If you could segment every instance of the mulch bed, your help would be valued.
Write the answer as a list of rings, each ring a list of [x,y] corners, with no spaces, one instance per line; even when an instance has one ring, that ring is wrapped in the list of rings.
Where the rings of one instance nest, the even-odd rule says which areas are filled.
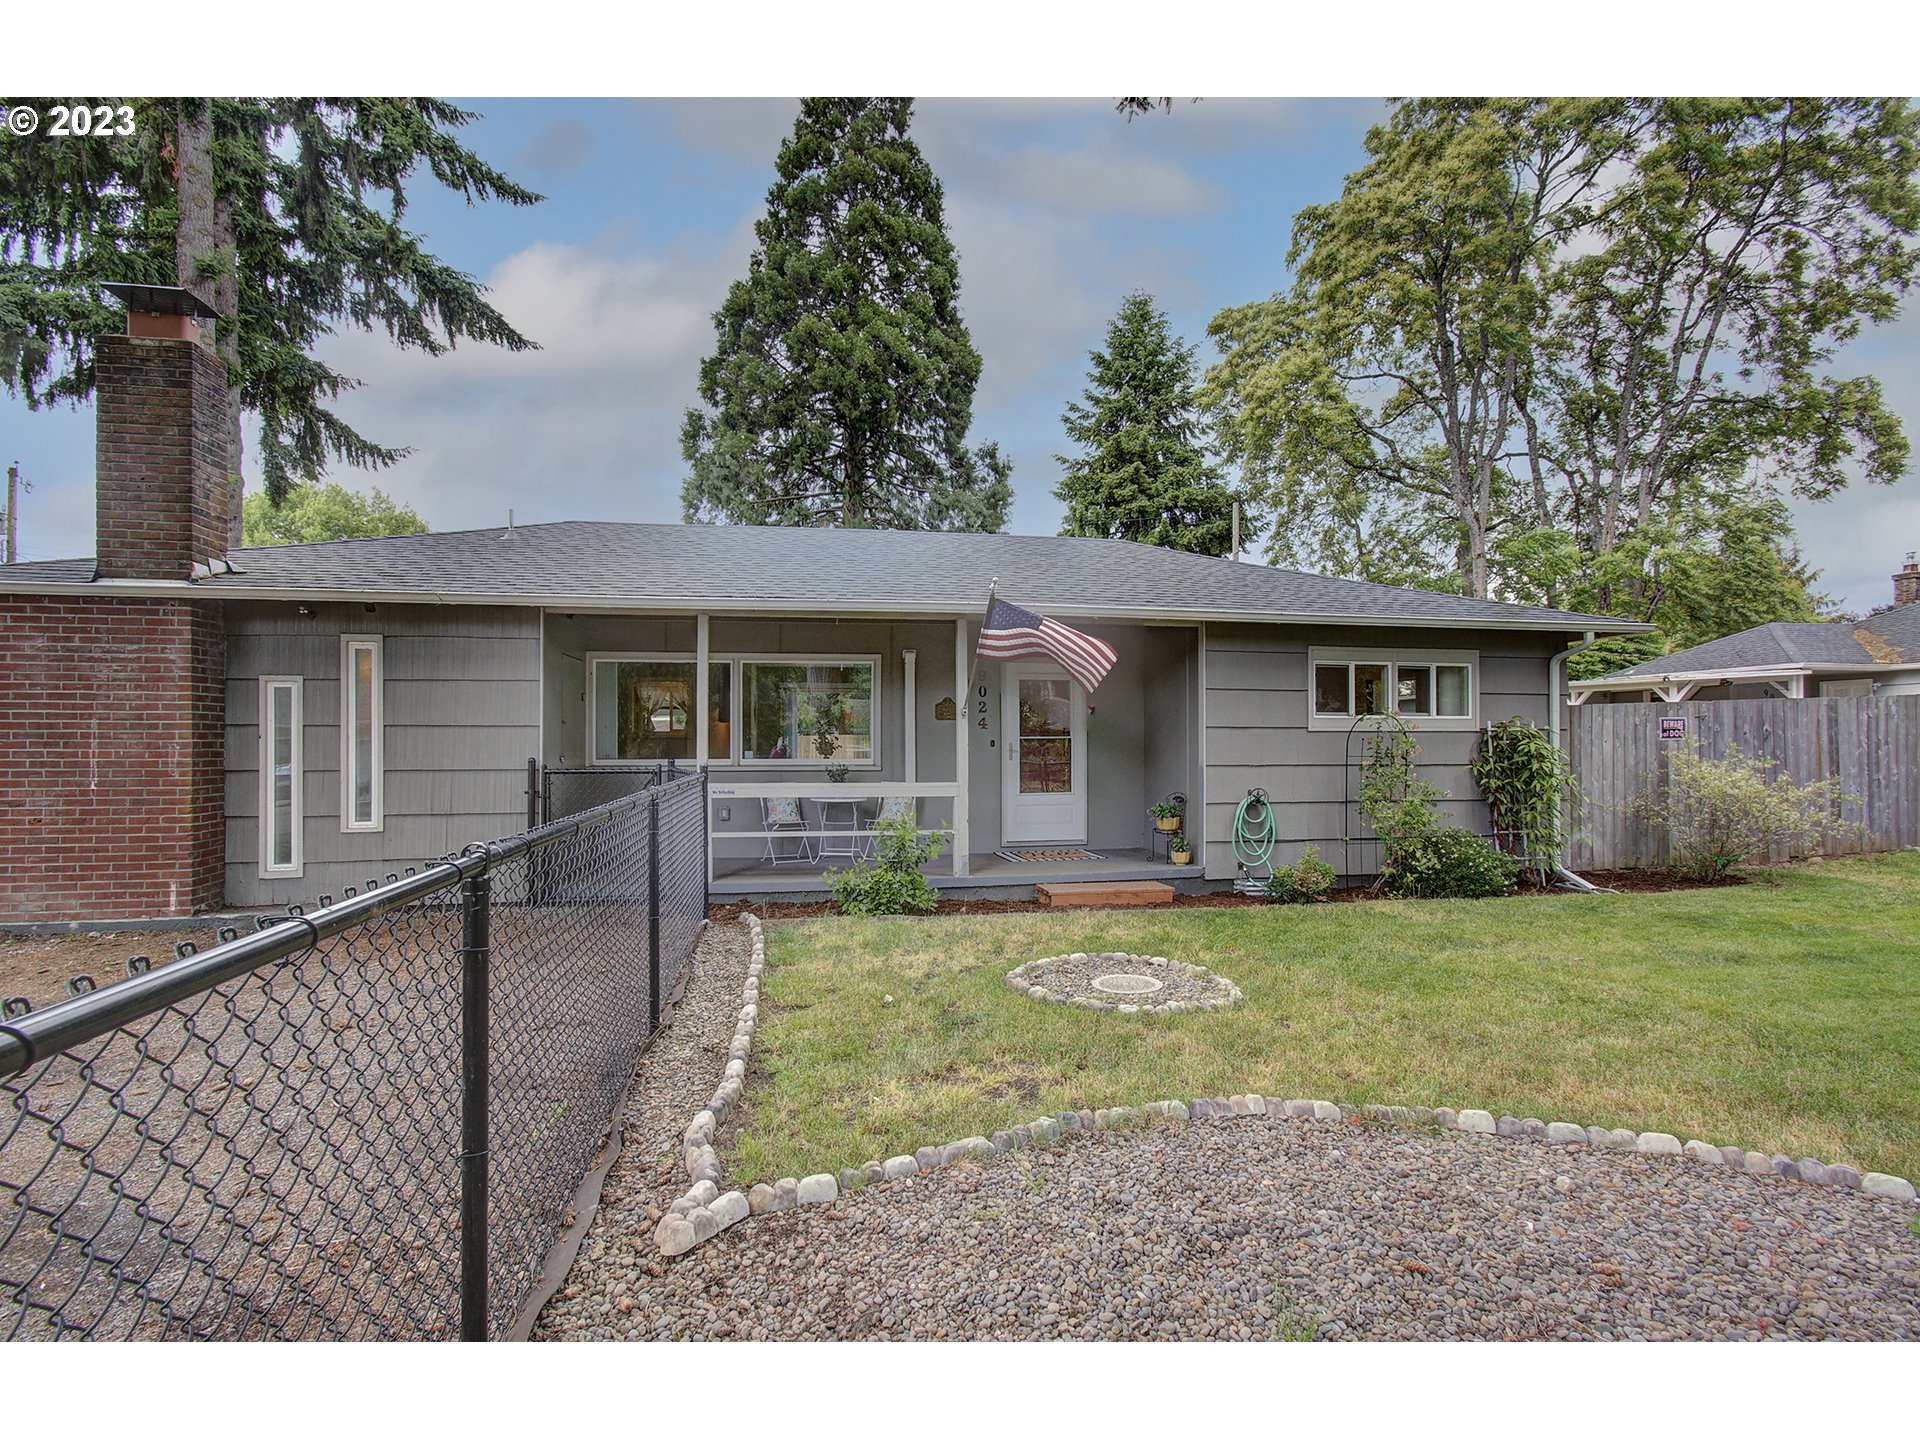
[[[1699,881],[1668,870],[1581,871],[1582,877],[1598,887],[1632,893],[1660,893],[1670,891],[1719,888],[1749,883],[1752,878],[1738,873],[1719,881]],[[770,922],[832,917],[841,913],[832,900],[796,902],[710,904],[708,918],[718,922],[735,922],[749,910]],[[940,899],[936,915],[966,915],[1057,912],[1037,899]],[[1263,907],[1274,903],[1266,899],[1227,890],[1194,894],[1176,894],[1171,903],[1145,908],[1164,909]],[[1351,887],[1329,891],[1324,903],[1360,903],[1390,898],[1369,887]],[[1543,889],[1523,883],[1517,896],[1554,897],[1576,893],[1556,888]]]

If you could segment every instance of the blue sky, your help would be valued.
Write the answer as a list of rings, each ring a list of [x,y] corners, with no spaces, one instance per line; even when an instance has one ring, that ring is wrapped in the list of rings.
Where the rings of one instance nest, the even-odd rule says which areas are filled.
[[[487,280],[507,317],[545,348],[520,357],[471,346],[437,360],[396,352],[382,339],[349,333],[326,342],[324,357],[366,383],[339,407],[368,437],[415,452],[380,477],[342,469],[335,477],[355,487],[376,482],[440,529],[567,518],[678,519],[678,426],[713,338],[709,316],[745,265],[776,152],[796,113],[794,100],[469,100],[462,102],[484,114],[466,133],[479,153],[549,198],[530,209],[465,205],[423,179],[412,191],[408,221],[440,256]],[[962,308],[984,363],[972,435],[998,441],[1014,460],[1014,531],[1045,534],[1056,529],[1060,411],[1083,386],[1086,358],[1126,291],[1146,287],[1206,356],[1205,324],[1216,311],[1281,289],[1291,219],[1300,206],[1333,197],[1360,159],[1364,129],[1386,112],[1381,100],[1207,100],[1127,125],[1105,100],[922,100],[913,132],[946,190],[949,223],[961,260]],[[30,559],[91,552],[92,411],[36,413],[0,396],[0,459],[18,459],[35,489],[21,504],[21,550]],[[1857,487],[1835,503],[1798,507],[1804,552],[1824,573],[1821,588],[1855,609],[1886,601],[1899,556],[1920,543],[1920,503],[1912,479],[1890,489]],[[1854,345],[1843,366],[1880,373],[1911,432],[1920,431],[1920,326],[1910,316]]]

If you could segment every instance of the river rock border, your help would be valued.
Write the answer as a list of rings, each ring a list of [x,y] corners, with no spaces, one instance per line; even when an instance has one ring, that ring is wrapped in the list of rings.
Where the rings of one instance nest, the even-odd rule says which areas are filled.
[[[1034,1000],[1121,1014],[1180,1014],[1224,1010],[1246,998],[1235,982],[1203,966],[1156,956],[1135,955],[1123,952],[1074,952],[1026,962],[1006,974],[1006,983]],[[1121,974],[1149,974],[1152,969],[1161,969],[1171,976],[1212,989],[1216,993],[1194,999],[1183,985],[1170,995],[1141,994],[1104,996],[1060,989],[1041,983],[1047,978],[1046,967],[1064,964],[1083,970],[1104,967]]]
[[[1721,1146],[1667,1134],[1493,1115],[1486,1110],[1374,1105],[1356,1107],[1323,1100],[1280,1099],[1253,1094],[1152,1102],[1137,1106],[1062,1111],[987,1137],[974,1136],[841,1171],[755,1184],[747,1191],[719,1191],[720,1168],[713,1135],[740,1099],[757,1019],[766,946],[760,920],[749,912],[743,918],[750,932],[752,953],[738,1022],[721,1084],[684,1132],[683,1161],[692,1185],[658,1221],[652,1237],[663,1256],[679,1256],[747,1217],[836,1200],[840,1195],[876,1182],[910,1177],[967,1158],[986,1158],[1035,1145],[1053,1144],[1071,1132],[1130,1128],[1154,1123],[1255,1116],[1341,1123],[1352,1120],[1455,1130],[1494,1137],[1690,1158],[1696,1162],[1912,1203],[1920,1198],[1910,1180],[1847,1166]]]

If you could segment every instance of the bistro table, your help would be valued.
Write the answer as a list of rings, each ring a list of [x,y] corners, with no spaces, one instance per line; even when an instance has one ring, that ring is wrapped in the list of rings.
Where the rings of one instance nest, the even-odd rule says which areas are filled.
[[[863,798],[817,795],[809,798],[819,811],[819,842],[816,854],[824,859],[829,856],[857,859],[863,858],[865,836],[861,826]],[[834,817],[837,811],[845,811],[844,832],[837,828]]]

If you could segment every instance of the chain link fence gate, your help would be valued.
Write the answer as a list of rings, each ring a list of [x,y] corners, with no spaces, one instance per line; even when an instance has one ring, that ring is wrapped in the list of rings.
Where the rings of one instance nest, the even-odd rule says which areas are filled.
[[[11,1001],[0,1021],[0,1337],[47,1338],[497,1339],[512,1328],[566,1219],[573,1191],[607,1134],[638,1056],[657,1028],[662,997],[674,993],[705,916],[705,777],[696,773],[345,895],[258,919],[258,928],[156,967],[135,956],[126,979],[35,1012]]]

